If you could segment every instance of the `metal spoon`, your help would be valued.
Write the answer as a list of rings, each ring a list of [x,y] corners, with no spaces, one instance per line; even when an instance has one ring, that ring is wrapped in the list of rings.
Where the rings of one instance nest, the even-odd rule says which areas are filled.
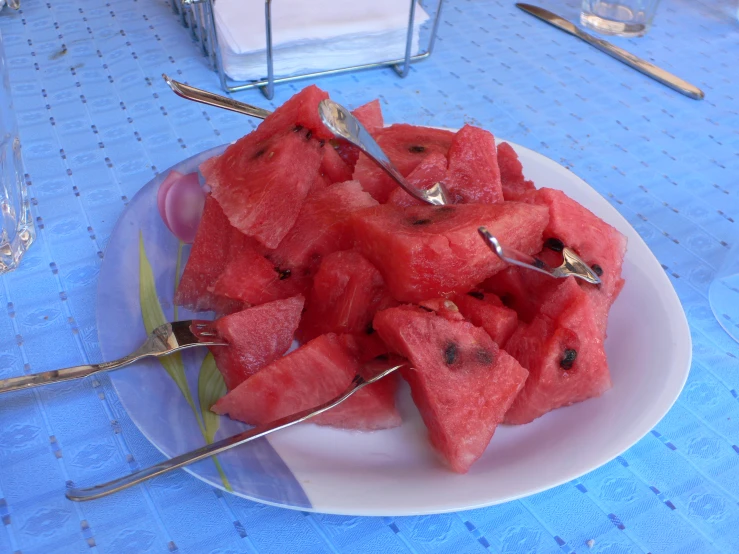
[[[100,498],[128,488],[150,479],[212,456],[216,455],[256,439],[305,421],[330,409],[343,402],[359,390],[381,379],[407,364],[403,363],[386,369],[369,379],[365,379],[359,375],[355,376],[349,387],[337,397],[325,403],[247,430],[243,432],[221,440],[112,481],[88,488],[71,488],[67,490],[66,497],[71,500],[80,502]]]
[[[439,206],[449,204],[447,193],[442,183],[438,182],[426,190],[419,189],[410,184],[397,169],[379,145],[356,117],[347,109],[329,99],[325,99],[319,103],[319,114],[325,126],[329,128],[336,136],[342,138],[355,146],[374,161],[408,193],[414,197],[429,204]]]
[[[496,238],[484,227],[479,227],[478,232],[489,247],[500,259],[508,263],[529,269],[557,278],[565,278],[571,276],[581,279],[589,283],[599,285],[601,281],[597,274],[581,259],[570,249],[566,247],[562,251],[564,259],[562,264],[554,269],[540,259],[523,253],[509,247],[503,247]]]

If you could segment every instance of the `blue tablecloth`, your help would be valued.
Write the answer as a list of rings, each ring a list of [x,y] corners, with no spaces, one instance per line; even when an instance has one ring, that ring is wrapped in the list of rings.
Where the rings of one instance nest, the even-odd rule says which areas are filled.
[[[67,483],[91,483],[90,472],[108,468],[113,476],[163,459],[130,421],[105,377],[0,398],[0,552],[46,553],[225,552],[281,553],[292,552],[652,552],[657,553],[738,552],[739,544],[739,347],[718,327],[707,302],[708,284],[739,235],[739,30],[733,1],[664,0],[658,11],[655,26],[645,38],[613,41],[706,89],[706,101],[696,102],[672,91],[516,9],[511,0],[448,0],[442,15],[436,52],[401,81],[390,69],[325,79],[318,83],[343,103],[354,107],[379,95],[388,120],[455,127],[470,121],[558,161],[589,182],[632,223],[660,260],[686,308],[694,343],[694,361],[689,381],[677,404],[655,430],[616,460],[576,481],[523,500],[475,511],[427,517],[365,518],[326,516],[267,507],[226,495],[179,471],[136,492],[80,505],[63,498]],[[164,72],[203,88],[219,91],[217,78],[164,0],[24,0],[22,12],[3,11],[0,16],[39,237],[17,271],[0,278],[0,378],[100,360],[94,317],[96,280],[108,237],[127,201],[158,172],[195,153],[243,135],[254,122],[237,115],[184,102],[168,91],[160,76]],[[269,108],[278,105],[301,87],[302,83],[277,87],[273,103],[254,90],[236,97]],[[568,18],[577,19],[578,4],[547,1],[542,3]]]

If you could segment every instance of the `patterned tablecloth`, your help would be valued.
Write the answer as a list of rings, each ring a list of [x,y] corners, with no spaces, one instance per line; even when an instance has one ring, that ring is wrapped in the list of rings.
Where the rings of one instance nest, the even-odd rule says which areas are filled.
[[[739,541],[739,348],[717,324],[706,301],[709,282],[739,234],[739,33],[735,2],[664,0],[658,11],[655,28],[644,38],[614,41],[705,89],[702,103],[683,97],[514,8],[512,0],[448,0],[443,12],[436,52],[401,81],[390,69],[320,80],[320,85],[350,107],[380,96],[388,120],[455,127],[471,121],[556,160],[589,182],[631,222],[658,257],[684,304],[694,340],[694,362],[688,383],[676,405],[657,427],[624,455],[578,480],[532,497],[491,508],[437,516],[398,518],[362,518],[327,516],[267,507],[224,494],[181,472],[107,499],[80,505],[64,499],[65,486],[116,476],[163,459],[130,421],[106,377],[5,396],[0,401],[0,552],[46,553],[225,552],[547,552],[738,552]],[[162,71],[206,89],[218,90],[217,79],[165,0],[24,0],[22,12],[3,11],[0,17],[39,236],[19,270],[0,278],[0,378],[100,360],[94,318],[96,281],[109,233],[130,197],[159,171],[202,150],[238,138],[254,124],[247,118],[181,101],[165,88]],[[279,86],[273,103],[252,90],[236,97],[269,108],[283,102],[302,84]],[[543,2],[566,17],[577,18],[577,3]]]

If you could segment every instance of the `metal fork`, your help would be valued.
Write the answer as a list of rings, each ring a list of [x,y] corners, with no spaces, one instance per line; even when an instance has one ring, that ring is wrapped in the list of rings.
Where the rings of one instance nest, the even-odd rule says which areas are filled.
[[[403,367],[407,363],[403,363],[384,370],[369,379],[356,375],[347,390],[328,402],[253,428],[181,455],[115,480],[99,485],[87,488],[71,488],[67,490],[66,497],[71,500],[80,502],[97,499],[125,489],[155,477],[223,452],[274,432],[300,423],[329,410],[346,400],[356,392]]]
[[[562,248],[563,262],[560,266],[553,268],[538,258],[523,253],[509,247],[503,247],[496,238],[484,227],[479,227],[478,232],[488,246],[499,258],[508,263],[529,269],[557,278],[565,278],[571,276],[581,279],[592,284],[599,285],[601,281],[597,274],[580,258],[570,249],[566,247]]]
[[[144,358],[165,356],[178,351],[197,346],[205,346],[226,345],[227,343],[219,339],[210,321],[200,320],[186,320],[163,324],[153,330],[142,346],[132,353],[119,359],[98,364],[76,366],[67,368],[0,380],[0,394],[13,391],[82,378],[104,371],[117,369],[131,364]]]

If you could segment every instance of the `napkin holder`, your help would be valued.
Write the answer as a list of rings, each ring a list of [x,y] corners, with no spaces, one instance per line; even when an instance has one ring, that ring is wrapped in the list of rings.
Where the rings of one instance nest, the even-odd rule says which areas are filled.
[[[345,67],[331,68],[325,70],[280,77],[275,77],[272,32],[272,0],[265,0],[266,62],[266,78],[252,81],[234,81],[226,74],[219,49],[213,6],[214,0],[172,0],[173,11],[178,15],[183,26],[189,29],[193,40],[198,43],[212,68],[218,73],[223,91],[232,92],[257,88],[269,99],[273,98],[275,85],[305,79],[375,68],[392,67],[401,78],[406,77],[410,70],[410,65],[429,57],[432,52],[440,19],[442,0],[436,0],[436,8],[428,23],[429,27],[428,38],[424,46],[420,46],[417,53],[413,55],[414,21],[416,16],[417,0],[409,0],[409,21],[404,57]]]

